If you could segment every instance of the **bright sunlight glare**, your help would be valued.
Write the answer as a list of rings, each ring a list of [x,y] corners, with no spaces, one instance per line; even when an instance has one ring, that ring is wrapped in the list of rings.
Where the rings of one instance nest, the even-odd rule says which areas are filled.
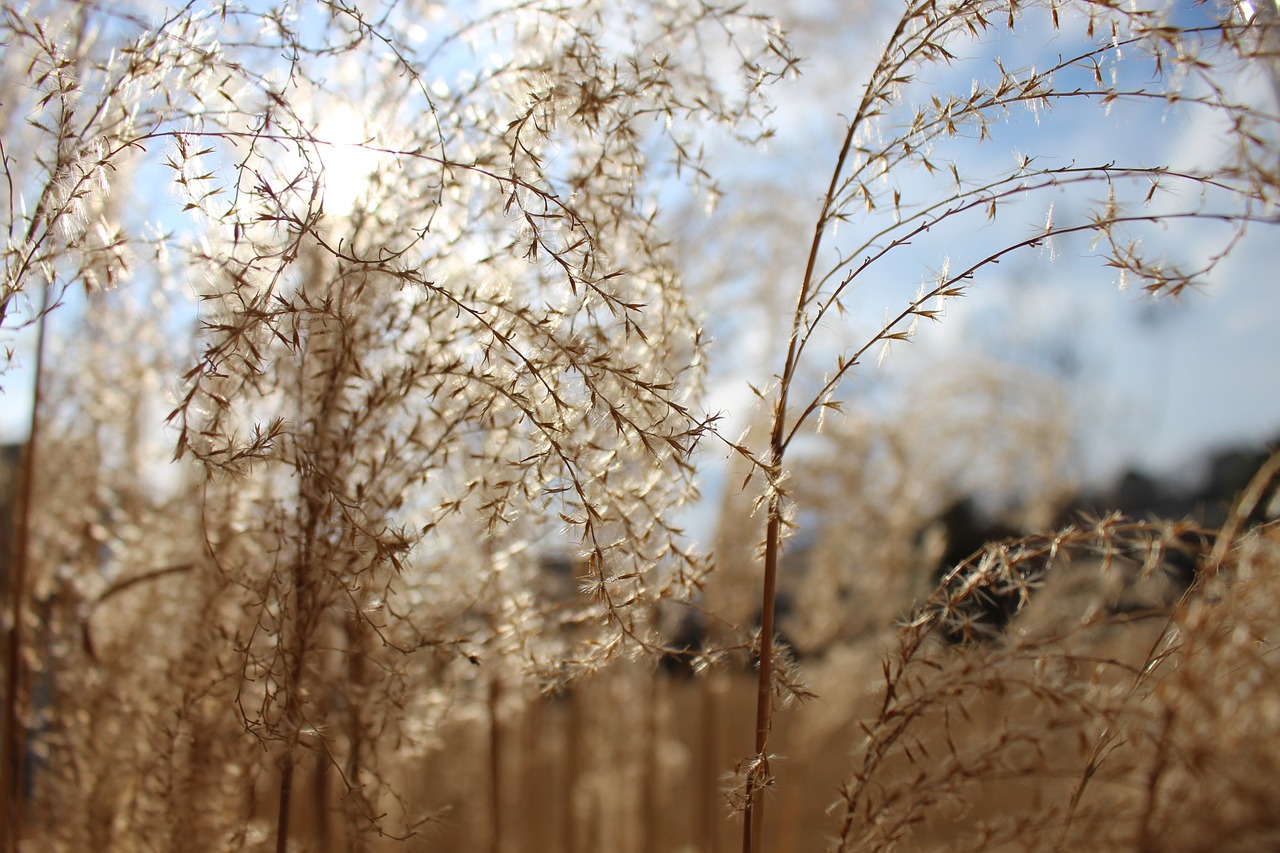
[[[315,137],[320,146],[320,155],[323,165],[324,207],[331,215],[347,215],[363,200],[372,176],[376,173],[383,155],[375,149],[377,144],[368,128],[368,118],[351,105],[341,105],[322,118],[315,132]]]

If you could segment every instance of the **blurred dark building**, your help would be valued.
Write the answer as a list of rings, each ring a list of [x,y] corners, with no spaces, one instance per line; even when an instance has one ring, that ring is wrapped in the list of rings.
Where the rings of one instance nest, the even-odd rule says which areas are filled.
[[[1226,520],[1235,501],[1280,444],[1279,436],[1265,445],[1225,448],[1207,457],[1202,472],[1192,485],[1170,483],[1136,470],[1128,470],[1108,489],[1084,495],[1073,504],[1073,510],[1095,512],[1117,510],[1134,519],[1156,518],[1174,520],[1189,519],[1209,528],[1219,528]],[[1257,522],[1275,515],[1274,499],[1264,499],[1259,506]]]

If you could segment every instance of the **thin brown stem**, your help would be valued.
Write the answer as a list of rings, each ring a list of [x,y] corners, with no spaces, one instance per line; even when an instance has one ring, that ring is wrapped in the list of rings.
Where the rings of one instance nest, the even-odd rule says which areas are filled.
[[[278,812],[276,834],[276,853],[287,853],[290,830],[290,816],[293,790],[294,768],[294,756],[290,754],[285,757],[281,772],[278,801]]]
[[[761,792],[756,773],[763,773],[762,779],[767,779],[767,741],[772,722],[773,630],[776,605],[776,578],[782,519],[782,499],[778,491],[785,446],[789,390],[794,379],[804,342],[802,333],[805,308],[811,299],[816,264],[847,160],[857,134],[874,101],[874,87],[867,87],[855,118],[848,125],[815,226],[794,311],[786,356],[774,411],[770,440],[771,462],[769,472],[771,494],[768,507],[761,614],[760,659],[757,697],[755,754],[746,784],[745,811],[743,822],[742,853],[754,853],[758,848],[763,821]],[[908,17],[904,16],[882,55],[880,67],[887,62],[892,47],[905,28]]]
[[[502,793],[505,782],[502,770],[502,755],[504,748],[504,742],[500,711],[502,695],[501,679],[495,672],[489,679],[487,703],[488,707],[489,737],[488,762],[490,827],[491,825],[490,848],[491,853],[501,853],[503,846],[502,824],[503,820]]]
[[[16,503],[17,512],[12,574],[9,592],[10,616],[4,707],[3,754],[0,775],[3,779],[4,813],[4,848],[7,853],[16,853],[21,839],[23,823],[26,730],[24,718],[25,708],[24,623],[28,580],[33,498],[40,420],[47,318],[50,284],[40,289],[40,306],[36,316],[37,330],[35,370],[28,439],[22,456],[21,483]]]
[[[763,821],[763,786],[768,780],[767,748],[772,722],[773,639],[776,602],[776,588],[778,552],[781,523],[780,497],[775,494],[769,503],[769,516],[766,539],[764,582],[760,636],[760,657],[757,690],[756,727],[754,763],[747,777],[747,813],[744,819],[743,853],[752,853],[760,849]]]

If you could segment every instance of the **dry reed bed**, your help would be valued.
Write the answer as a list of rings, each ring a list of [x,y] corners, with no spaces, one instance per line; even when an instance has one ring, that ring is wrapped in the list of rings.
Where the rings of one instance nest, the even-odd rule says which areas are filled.
[[[939,640],[940,610],[892,634],[843,645],[801,665],[816,698],[779,717],[766,849],[780,852],[825,850],[1038,850],[1173,851],[1270,849],[1279,828],[1280,680],[1273,648],[1280,605],[1280,531],[1266,527],[1242,533],[1214,578],[1207,577],[1175,606],[1116,612],[1120,589],[1164,570],[1142,553],[1184,526],[1113,520],[1023,542],[1059,542],[1057,561],[1044,569],[1006,634],[956,646]],[[742,752],[736,734],[749,725],[752,673],[727,663],[700,677],[677,677],[639,663],[618,665],[557,697],[516,686],[464,709],[440,726],[432,747],[413,760],[397,759],[388,789],[433,811],[436,818],[409,841],[378,844],[389,851],[727,851],[737,844],[723,772]],[[308,774],[294,808],[301,839],[319,850],[342,849],[341,824],[316,806],[316,775]],[[273,818],[270,776],[258,780],[263,796],[247,850],[264,845]],[[342,787],[328,774],[327,809],[342,796]]]

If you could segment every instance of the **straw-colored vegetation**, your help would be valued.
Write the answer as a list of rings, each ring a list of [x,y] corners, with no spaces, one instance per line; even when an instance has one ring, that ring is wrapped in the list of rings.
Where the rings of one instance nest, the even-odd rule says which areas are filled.
[[[995,0],[917,0],[769,9],[711,2],[261,3],[37,2],[0,9],[0,148],[6,233],[0,303],[5,406],[32,401],[24,451],[5,468],[3,850],[488,851],[1270,850],[1279,845],[1280,680],[1272,653],[1280,603],[1280,541],[1267,513],[1279,463],[1268,462],[1219,521],[1061,515],[1075,488],[1066,398],[1046,374],[957,361],[899,396],[869,386],[877,361],[1012,258],[1049,266],[1061,254],[1088,256],[1087,274],[1167,300],[1214,281],[1236,249],[1277,221],[1277,17],[1273,6]],[[799,115],[796,102],[843,115],[839,136],[810,139],[798,173],[740,167]],[[960,555],[933,522],[973,495],[1003,504],[1010,535]],[[1057,144],[1082,115],[1197,135],[1184,147],[1106,138],[1077,153]],[[709,400],[747,374],[756,410],[716,412]],[[716,505],[714,531],[684,531],[690,508]],[[698,493],[727,469],[724,496]]]

